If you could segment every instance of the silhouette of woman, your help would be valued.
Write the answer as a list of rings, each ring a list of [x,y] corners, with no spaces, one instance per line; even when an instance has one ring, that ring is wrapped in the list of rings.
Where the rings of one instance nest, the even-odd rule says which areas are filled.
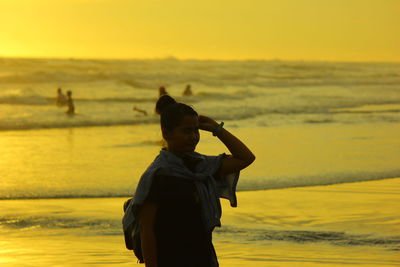
[[[124,230],[133,228],[132,233],[125,233],[128,238],[127,242],[135,242],[133,248],[140,261],[145,263],[147,267],[152,266],[163,267],[167,266],[182,267],[217,267],[218,263],[215,251],[212,242],[212,232],[215,226],[220,226],[221,211],[219,197],[228,198],[231,202],[231,206],[236,206],[235,188],[239,175],[239,171],[245,168],[255,160],[255,156],[239,139],[223,128],[223,123],[218,124],[215,120],[208,117],[199,115],[192,107],[182,103],[178,103],[168,95],[164,95],[157,101],[156,110],[160,115],[161,132],[167,144],[142,176],[137,187],[135,198],[127,204],[124,220]],[[199,130],[211,132],[224,144],[233,155],[221,154],[217,156],[205,156],[194,151],[200,139]],[[133,240],[129,239],[133,233]]]

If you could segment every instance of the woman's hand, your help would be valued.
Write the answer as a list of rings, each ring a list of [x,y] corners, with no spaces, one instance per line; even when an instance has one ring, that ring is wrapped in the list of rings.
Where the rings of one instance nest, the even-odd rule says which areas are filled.
[[[214,120],[210,118],[205,116],[199,115],[199,129],[207,131],[212,132],[218,127],[218,123]]]
[[[254,155],[245,144],[240,141],[240,140],[222,127],[217,137],[217,138],[221,140],[225,145],[231,153],[232,155],[224,158],[220,169],[219,174],[223,176],[229,174],[237,172],[245,168],[252,163],[255,159]],[[219,125],[216,121],[208,117],[199,115],[199,129],[208,131],[212,132],[216,130]]]

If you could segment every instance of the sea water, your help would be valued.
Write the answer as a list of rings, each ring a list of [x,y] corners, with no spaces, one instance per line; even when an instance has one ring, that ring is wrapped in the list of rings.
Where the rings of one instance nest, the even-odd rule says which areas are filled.
[[[246,206],[249,212],[224,210],[226,218],[222,229],[217,231],[216,241],[225,244],[222,251],[227,255],[239,252],[241,247],[258,244],[258,252],[266,249],[280,240],[296,246],[306,243],[316,244],[328,239],[328,248],[355,244],[350,251],[360,247],[374,250],[377,245],[381,251],[398,251],[399,239],[397,234],[399,217],[389,215],[396,211],[396,200],[387,197],[398,195],[397,187],[374,190],[363,188],[366,198],[360,199],[356,188],[342,190],[355,193],[334,195],[328,192],[320,195],[310,189],[320,202],[329,207],[331,198],[346,196],[349,202],[338,202],[330,208],[335,210],[347,205],[354,207],[343,215],[324,217],[324,207],[310,206],[307,191],[292,191],[299,187],[329,185],[400,177],[400,63],[358,63],[259,61],[208,61],[168,59],[150,60],[2,59],[0,63],[0,195],[2,206],[0,217],[0,230],[9,238],[3,243],[15,248],[14,254],[32,255],[18,250],[19,239],[28,236],[39,242],[51,242],[54,237],[63,236],[77,246],[87,246],[92,241],[120,235],[121,202],[133,194],[139,177],[161,148],[162,139],[154,106],[158,96],[158,86],[165,86],[169,94],[178,100],[190,104],[200,113],[225,122],[225,126],[247,144],[257,156],[256,162],[242,173],[238,187],[239,195],[253,205]],[[211,134],[202,132],[198,151],[207,154],[229,152]],[[76,116],[66,116],[66,107],[59,107],[55,104],[57,87],[65,92],[71,90],[77,112]],[[367,210],[386,203],[389,208],[383,215],[372,214]],[[240,259],[252,258],[255,262],[276,256],[263,254],[262,259],[248,251]],[[181,94],[188,83],[192,86],[193,96],[185,97]],[[283,191],[259,191],[270,193],[260,195],[256,190],[283,189]],[[352,212],[359,215],[358,221],[348,220]],[[147,112],[147,116],[132,110],[135,106]],[[81,244],[71,236],[90,239]],[[278,201],[284,205],[273,210],[273,201]],[[55,244],[61,250],[74,248]],[[367,202],[368,198],[376,200],[375,204]],[[308,209],[310,214],[297,214]],[[389,265],[393,262],[388,260],[384,264]],[[50,259],[48,266],[55,264]]]
[[[273,160],[264,170],[250,173],[247,182],[241,184],[239,190],[252,190],[325,184],[387,178],[400,176],[398,133],[391,129],[400,122],[400,63],[348,63],[261,61],[206,61],[169,59],[159,60],[127,60],[17,59],[1,58],[0,63],[0,125],[2,150],[0,198],[25,198],[91,196],[120,196],[130,194],[140,174],[159,149],[161,137],[158,124],[159,118],[154,113],[154,106],[158,96],[158,86],[165,86],[168,92],[179,101],[190,104],[200,113],[225,122],[227,127],[243,132],[245,141],[247,135],[261,139],[253,149],[263,148],[258,153],[258,162]],[[77,113],[74,117],[65,115],[66,107],[56,107],[55,98],[57,88],[72,92]],[[182,93],[187,83],[192,86],[194,96],[183,97]],[[147,116],[132,110],[135,106],[147,112]],[[128,171],[132,164],[123,164],[128,160],[136,166],[135,171]],[[315,159],[323,160],[318,164],[313,163]],[[380,138],[386,128],[385,139]],[[128,191],[126,183],[132,187]]]
[[[191,104],[201,113],[212,115],[215,119],[238,121],[245,125],[266,126],[339,122],[346,123],[375,122],[397,122],[400,99],[399,91],[400,75],[400,63],[341,63],[266,61],[202,61],[165,59],[167,60],[128,60],[124,61],[33,59],[14,59],[2,58],[0,62],[0,102],[2,110],[0,125],[0,130],[53,128],[77,126],[82,127],[108,125],[132,125],[154,123],[158,121],[156,116],[143,117],[131,111],[134,105],[152,114],[159,86],[165,86],[168,92],[178,100]],[[56,88],[72,91],[78,115],[72,119],[64,114],[65,109],[55,107]],[[194,97],[180,97],[186,84],[191,84],[194,92]]]

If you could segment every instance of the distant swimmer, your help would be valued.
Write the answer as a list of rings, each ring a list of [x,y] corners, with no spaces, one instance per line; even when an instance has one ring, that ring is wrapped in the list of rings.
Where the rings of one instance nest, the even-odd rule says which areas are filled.
[[[183,93],[181,94],[184,96],[192,96],[193,94],[192,89],[191,91],[191,86],[192,85],[188,84],[185,89]]]
[[[74,115],[75,113],[75,108],[74,103],[72,97],[72,91],[67,91],[67,98],[68,110],[65,112],[69,115]]]
[[[65,106],[67,103],[67,99],[65,95],[63,93],[61,88],[58,88],[57,90],[57,94],[56,105],[59,106]]]
[[[133,110],[143,114],[145,116],[149,115],[148,114],[147,111],[144,110],[136,107],[135,105],[133,108]]]
[[[167,95],[168,94],[164,86],[160,86],[159,89],[159,97],[164,96],[162,95]]]

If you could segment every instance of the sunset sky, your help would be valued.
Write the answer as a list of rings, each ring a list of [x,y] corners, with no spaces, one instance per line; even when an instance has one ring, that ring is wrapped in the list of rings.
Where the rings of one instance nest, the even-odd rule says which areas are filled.
[[[153,58],[176,57],[182,59],[273,59],[296,60],[363,61],[400,61],[400,1],[396,0],[244,0],[207,0],[197,1],[175,0],[0,0],[0,56],[35,57],[112,58]]]

